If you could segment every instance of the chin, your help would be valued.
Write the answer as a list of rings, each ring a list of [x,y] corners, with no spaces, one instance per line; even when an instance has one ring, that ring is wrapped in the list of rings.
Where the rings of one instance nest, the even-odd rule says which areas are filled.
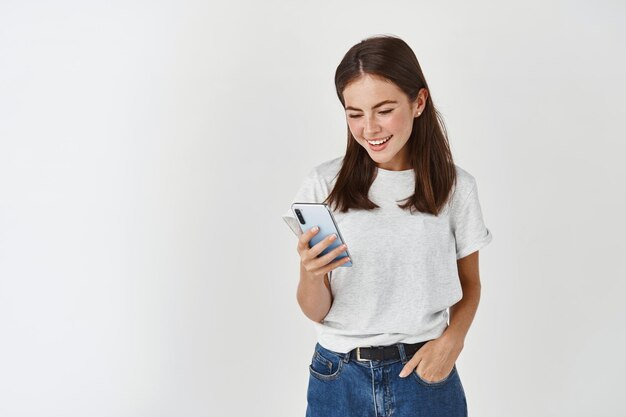
[[[368,153],[373,156],[375,156],[380,159],[380,158],[385,159],[389,159],[398,152],[398,150],[391,148],[387,148],[382,151],[377,152],[370,149],[368,144],[366,142],[365,148]]]

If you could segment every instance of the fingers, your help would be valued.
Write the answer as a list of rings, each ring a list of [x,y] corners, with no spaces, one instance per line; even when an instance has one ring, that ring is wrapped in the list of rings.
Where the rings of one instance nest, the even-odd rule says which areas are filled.
[[[450,370],[446,371],[444,366],[442,363],[438,368],[437,364],[429,363],[427,367],[421,359],[416,362],[413,359],[406,363],[399,375],[402,379],[414,372],[423,380],[430,383],[433,383],[441,381],[446,378],[446,376],[450,374]]]
[[[447,378],[452,372],[452,368],[446,370],[442,367],[438,369],[433,370],[419,369],[416,366],[415,371],[420,378],[425,381],[429,383],[435,383],[440,382]]]
[[[321,267],[329,263],[347,249],[347,245],[342,244],[327,253],[319,258],[313,259],[313,265],[318,265]],[[341,258],[344,259],[346,258]]]
[[[408,375],[412,372],[417,372],[417,370],[418,366],[422,359],[418,356],[414,355],[405,365],[398,376],[402,377],[402,378]]]
[[[314,226],[299,236],[298,243],[298,252],[309,249],[308,244],[312,237],[319,232],[319,228],[318,226]]]
[[[315,245],[309,249],[309,242],[315,234],[319,233],[319,229],[315,230],[314,231],[315,227],[313,227],[299,237],[298,247],[298,251],[303,258],[303,252],[307,252],[309,258],[314,259],[330,245],[336,240],[337,236],[333,234],[326,237]]]
[[[335,234],[331,234],[318,243],[312,247],[309,253],[313,259],[314,258],[316,257],[320,254],[338,238]]]
[[[348,262],[350,260],[347,256],[342,258],[327,265],[320,270],[323,274],[327,273],[343,264]],[[326,254],[323,258],[333,253],[335,251],[332,251],[328,253],[330,254]],[[341,249],[338,253],[342,253]],[[331,257],[332,260],[335,257]]]
[[[326,237],[312,247],[309,247],[309,241],[320,231],[313,226],[299,237],[298,248],[302,263],[307,271],[319,276],[323,275],[344,264],[350,260],[347,256],[330,263],[343,252],[347,250],[347,246],[344,244],[338,246],[322,256],[318,257],[318,255],[331,245],[338,238],[334,234]]]

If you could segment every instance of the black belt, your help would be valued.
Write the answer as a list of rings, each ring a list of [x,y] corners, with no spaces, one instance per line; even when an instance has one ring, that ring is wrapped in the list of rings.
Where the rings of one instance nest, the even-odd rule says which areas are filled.
[[[399,343],[394,345],[384,346],[358,347],[350,351],[350,357],[359,361],[372,360],[381,360],[400,359],[400,354],[398,346],[400,344],[404,345],[405,356],[410,360],[414,353],[418,351],[428,341],[412,344]]]

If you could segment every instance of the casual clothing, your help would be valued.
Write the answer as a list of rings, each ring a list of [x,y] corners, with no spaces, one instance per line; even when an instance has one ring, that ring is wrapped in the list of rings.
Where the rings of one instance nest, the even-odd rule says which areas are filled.
[[[401,209],[396,204],[414,193],[414,170],[394,171],[377,168],[377,175],[369,191],[369,198],[380,207],[372,210],[352,209],[345,213],[332,210],[337,225],[351,255],[352,267],[338,267],[329,274],[333,303],[322,323],[312,322],[316,330],[318,344],[335,353],[347,353],[358,346],[382,346],[400,343],[410,344],[437,338],[446,330],[449,316],[448,309],[463,297],[457,267],[457,260],[480,249],[492,240],[492,234],[483,221],[476,181],[472,175],[456,165],[457,182],[440,216]],[[313,168],[304,179],[292,202],[323,202],[332,189],[343,160],[341,156],[322,163]],[[281,216],[296,236],[301,234],[299,222],[290,208]]]
[[[432,417],[436,416],[455,417],[467,417],[468,413],[465,393],[455,364],[449,375],[441,380],[433,382],[426,381],[415,371],[403,378],[398,376],[409,358],[399,344],[400,359],[365,361],[356,361],[353,354],[333,352],[316,343],[309,369],[309,382],[307,396],[306,417],[375,417],[382,416],[405,417]]]

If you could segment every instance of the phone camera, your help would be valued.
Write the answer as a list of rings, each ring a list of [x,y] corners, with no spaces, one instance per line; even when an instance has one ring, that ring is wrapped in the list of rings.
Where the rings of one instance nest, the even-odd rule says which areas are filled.
[[[305,223],[305,221],[300,209],[296,209],[294,210],[297,216],[300,223],[304,225]]]

